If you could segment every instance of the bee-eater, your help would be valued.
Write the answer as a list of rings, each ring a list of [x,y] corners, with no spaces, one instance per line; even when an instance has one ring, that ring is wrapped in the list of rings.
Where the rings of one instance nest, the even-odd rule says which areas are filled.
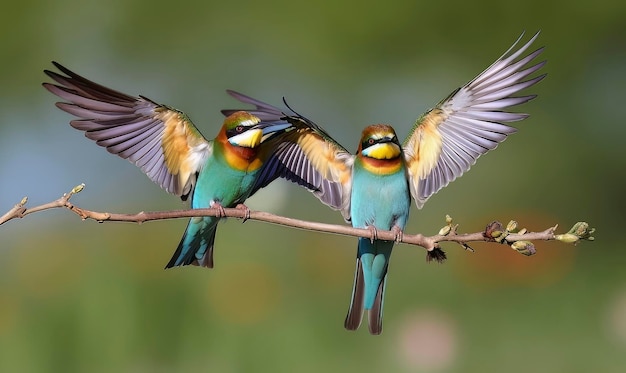
[[[543,47],[520,58],[537,37],[538,33],[525,44],[514,50],[523,35],[494,63],[470,82],[454,91],[437,105],[420,116],[401,146],[392,127],[381,124],[366,127],[362,134],[356,154],[352,154],[334,140],[318,125],[295,112],[291,115],[283,114],[280,109],[236,92],[228,92],[242,102],[255,105],[255,109],[250,112],[270,121],[284,118],[294,125],[295,130],[283,133],[270,141],[275,150],[257,183],[261,186],[278,177],[283,177],[307,188],[324,203],[337,210],[355,227],[371,229],[373,239],[359,238],[352,295],[348,313],[344,324],[347,329],[354,330],[359,327],[364,309],[369,311],[369,330],[373,335],[382,333],[383,300],[390,256],[394,242],[376,239],[376,230],[390,230],[395,232],[397,239],[401,238],[409,213],[411,195],[420,209],[428,198],[468,170],[481,155],[493,149],[517,129],[502,123],[524,120],[527,114],[502,111],[510,107],[524,103],[536,97],[531,95],[517,97],[512,95],[543,80],[545,75],[525,79],[545,65],[546,60],[526,68],[542,51]],[[224,115],[231,114],[234,110],[223,110]]]
[[[66,76],[47,70],[43,71],[58,84],[43,83],[44,88],[68,102],[57,102],[57,107],[79,118],[70,122],[72,127],[85,132],[85,136],[109,151],[135,164],[152,180],[168,192],[178,196],[184,201],[191,195],[191,208],[218,208],[223,212],[223,207],[237,207],[245,209],[244,201],[258,189],[252,189],[255,179],[271,150],[261,144],[276,131],[289,127],[285,121],[267,122],[245,111],[238,111],[228,116],[214,140],[209,141],[199,132],[187,115],[173,108],[159,104],[143,96],[135,97],[110,89],[86,79],[57,63],[52,63]],[[219,217],[195,217],[190,219],[185,232],[176,250],[166,268],[190,264],[213,268],[213,259],[214,241]]]

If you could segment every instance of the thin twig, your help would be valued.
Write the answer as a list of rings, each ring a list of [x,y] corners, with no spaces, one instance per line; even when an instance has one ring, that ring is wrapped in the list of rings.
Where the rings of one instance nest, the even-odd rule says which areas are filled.
[[[0,225],[17,218],[22,218],[33,213],[58,208],[66,208],[85,220],[94,220],[100,222],[110,221],[142,223],[147,221],[208,216],[218,216],[238,218],[244,220],[255,220],[298,229],[368,238],[372,238],[372,231],[348,226],[314,222],[290,218],[260,211],[249,211],[239,208],[225,208],[221,210],[212,208],[165,211],[143,212],[132,214],[124,214],[92,211],[78,207],[69,201],[71,197],[82,190],[85,185],[81,184],[54,201],[30,208],[26,208],[27,198],[23,199],[0,218]],[[483,232],[460,234],[456,232],[458,225],[453,225],[451,217],[446,216],[446,224],[437,235],[431,236],[403,234],[399,236],[394,231],[376,231],[375,236],[379,239],[420,246],[426,249],[429,253],[428,259],[440,261],[445,260],[445,253],[439,249],[439,242],[455,242],[460,244],[466,249],[472,250],[466,243],[473,242],[495,242],[510,245],[519,252],[526,255],[534,255],[534,247],[529,241],[536,240],[558,240],[570,243],[576,243],[581,239],[592,240],[593,228],[589,228],[587,223],[578,223],[567,234],[555,235],[556,225],[540,232],[516,231],[517,222],[511,221],[505,230],[499,222],[491,222]]]

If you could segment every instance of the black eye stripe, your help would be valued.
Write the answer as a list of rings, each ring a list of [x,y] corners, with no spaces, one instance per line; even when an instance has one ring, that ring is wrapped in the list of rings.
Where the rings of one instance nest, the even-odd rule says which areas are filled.
[[[226,135],[229,139],[230,138],[243,133],[252,128],[253,127],[247,126],[239,125],[232,128],[226,130]]]
[[[389,137],[385,136],[386,137],[378,138],[370,137],[364,141],[362,143],[362,149],[364,149],[377,144],[386,143],[398,143],[397,138],[396,136]]]

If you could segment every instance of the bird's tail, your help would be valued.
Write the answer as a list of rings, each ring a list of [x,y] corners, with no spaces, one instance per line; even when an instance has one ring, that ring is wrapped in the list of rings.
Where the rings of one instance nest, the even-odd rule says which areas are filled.
[[[388,262],[394,242],[390,242],[377,240],[373,242],[366,238],[360,238],[359,243],[352,297],[349,309],[344,325],[347,330],[356,330],[360,325],[362,318],[362,314],[364,309],[369,311],[368,320],[369,330],[371,334],[380,334],[382,331],[382,321],[384,297]]]
[[[383,309],[384,297],[387,274],[385,274],[377,289],[376,295],[372,306],[369,310],[368,319],[368,324],[369,330],[371,334],[378,335],[382,333]]]
[[[195,217],[190,219],[185,232],[175,252],[165,268],[170,268],[175,266],[196,265],[204,267],[213,268],[213,254],[214,242],[218,219],[211,217]]]
[[[349,309],[343,326],[348,330],[356,330],[361,325],[364,303],[364,285],[362,265],[359,257],[357,257],[353,288]]]

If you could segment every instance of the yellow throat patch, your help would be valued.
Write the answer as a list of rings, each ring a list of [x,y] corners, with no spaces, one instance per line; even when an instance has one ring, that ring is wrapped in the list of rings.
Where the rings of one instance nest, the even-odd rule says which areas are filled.
[[[393,143],[380,143],[367,148],[362,151],[364,156],[376,159],[383,160],[387,160],[397,158],[401,154],[401,150],[397,144]]]

